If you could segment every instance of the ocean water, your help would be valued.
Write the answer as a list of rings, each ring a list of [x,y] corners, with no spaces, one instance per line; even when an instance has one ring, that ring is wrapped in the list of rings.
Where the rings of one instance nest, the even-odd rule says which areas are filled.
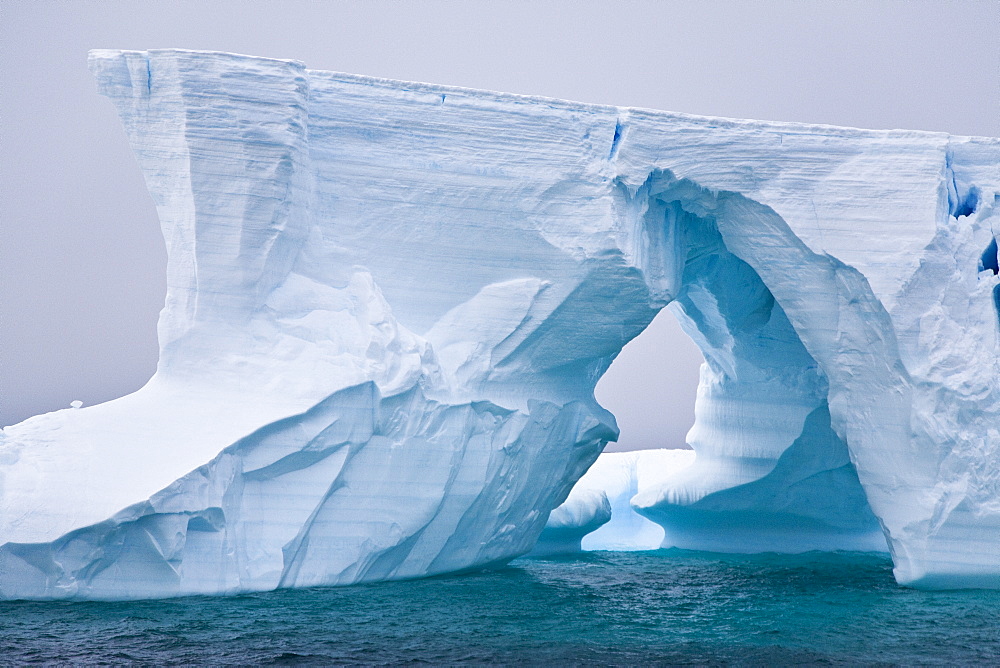
[[[0,664],[34,662],[180,664],[480,664],[484,663],[673,665],[850,664],[1000,664],[1000,591],[924,592],[897,587],[885,556],[855,553],[739,556],[669,550],[635,553],[594,552],[554,559],[518,560],[503,570],[361,586],[282,591],[232,597],[201,597],[126,603],[66,602],[0,602]]]

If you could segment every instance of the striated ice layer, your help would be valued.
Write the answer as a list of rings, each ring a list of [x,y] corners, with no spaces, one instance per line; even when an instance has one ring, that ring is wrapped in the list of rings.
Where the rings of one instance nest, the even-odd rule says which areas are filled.
[[[731,551],[889,546],[898,582],[925,587],[1000,587],[1000,396],[998,358],[1000,140],[709,118],[517,96],[308,70],[301,63],[218,53],[160,50],[91,52],[98,88],[117,108],[158,212],[168,252],[167,295],[159,323],[160,359],[155,377],[135,394],[98,406],[52,412],[4,429],[0,440],[0,597],[135,598],[411,577],[502,563],[530,550],[549,518],[618,429],[593,397],[593,386],[620,350],[668,304],[706,354],[690,443],[698,457],[688,469],[641,488],[629,502],[664,530],[666,544]],[[591,496],[593,513],[552,517],[566,528],[603,520],[601,496]]]
[[[773,473],[746,486],[736,485],[703,496],[690,504],[662,502],[663,491],[682,488],[691,481],[713,476],[725,480],[725,471],[706,471],[706,459],[691,450],[646,450],[633,452],[603,453],[574,487],[566,501],[552,512],[533,554],[540,555],[591,550],[631,551],[675,547],[698,550],[748,553],[761,552],[797,553],[813,550],[886,551],[886,541],[859,488],[856,476],[847,475],[842,464],[831,471],[817,473],[818,466],[808,455],[796,466],[776,466]],[[814,484],[795,476],[795,469],[811,471],[821,484]],[[804,490],[819,490],[825,494],[810,499]],[[792,460],[796,451],[791,449],[785,460]]]
[[[595,455],[602,439],[610,435],[578,405],[534,404],[529,414],[508,410],[486,402],[447,406],[427,399],[418,388],[384,399],[371,382],[336,392],[305,413],[269,424],[223,450],[218,456],[142,502],[127,507],[103,522],[77,529],[47,543],[8,542],[0,548],[1,593],[8,598],[80,597],[113,599],[243,591],[412,577],[458,570],[472,563],[501,562],[529,550],[546,517],[534,508],[549,508],[566,491],[559,485],[534,485],[536,476],[553,475],[569,481],[581,472],[561,469],[572,458],[551,456],[567,437],[578,447]]]

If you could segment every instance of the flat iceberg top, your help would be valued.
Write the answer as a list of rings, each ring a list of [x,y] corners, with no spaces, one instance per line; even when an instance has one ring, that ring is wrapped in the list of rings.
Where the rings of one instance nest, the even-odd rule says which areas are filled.
[[[897,129],[871,129],[825,124],[815,124],[792,121],[774,121],[710,116],[646,108],[590,103],[536,95],[512,93],[493,90],[379,77],[328,70],[309,69],[303,61],[248,55],[222,51],[181,49],[171,48],[143,50],[92,49],[88,52],[90,60],[115,59],[127,54],[156,56],[160,55],[183,54],[245,65],[259,63],[264,67],[278,65],[300,70],[312,77],[395,90],[441,94],[449,94],[513,104],[534,104],[569,110],[628,113],[655,119],[671,120],[719,129],[726,128],[739,128],[749,130],[784,131],[837,136],[869,137],[886,136],[899,136],[914,137],[943,135],[960,138],[992,140],[1000,144],[1000,138],[993,138],[957,135],[936,131]]]

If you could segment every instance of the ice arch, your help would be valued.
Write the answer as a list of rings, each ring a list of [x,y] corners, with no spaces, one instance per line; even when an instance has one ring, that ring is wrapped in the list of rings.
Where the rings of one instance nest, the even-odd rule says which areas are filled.
[[[812,549],[878,549],[885,542],[851,462],[846,442],[831,428],[827,376],[803,344],[780,304],[754,269],[728,249],[719,229],[719,215],[728,215],[722,201],[739,195],[710,193],[690,181],[678,181],[667,171],[653,173],[632,198],[651,242],[649,254],[665,258],[665,288],[676,297],[673,303],[686,331],[695,339],[706,358],[699,389],[695,424],[688,438],[697,453],[696,463],[662,486],[647,489],[632,501],[640,512],[667,529],[663,545],[720,551],[802,551]],[[747,200],[740,204],[765,216],[774,214]]]
[[[898,581],[929,587],[1000,585],[998,327],[993,295],[1000,278],[982,263],[997,221],[1000,144],[997,140],[717,119],[505,95],[307,70],[301,63],[216,53],[93,51],[90,67],[120,115],[156,205],[168,250],[168,293],[159,324],[161,353],[157,373],[141,391],[106,404],[39,416],[4,430],[0,450],[0,597],[121,598],[228,592],[413,577],[502,563],[531,549],[547,519],[617,431],[613,417],[593,400],[593,386],[618,352],[670,301],[684,312],[711,362],[703,378],[696,430],[700,472],[635,499],[681,544],[806,541],[818,547],[868,540],[876,516],[894,557]]]

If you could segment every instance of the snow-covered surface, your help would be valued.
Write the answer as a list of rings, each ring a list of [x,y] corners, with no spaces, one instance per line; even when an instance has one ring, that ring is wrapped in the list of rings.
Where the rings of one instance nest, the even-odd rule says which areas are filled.
[[[4,429],[0,443],[0,596],[112,598],[224,592],[419,576],[503,562],[530,550],[550,515],[618,429],[593,398],[593,385],[621,349],[668,303],[706,355],[690,441],[698,459],[679,475],[639,490],[631,503],[679,545],[739,551],[871,543],[872,531],[884,530],[899,582],[928,587],[1000,586],[1000,414],[997,251],[1000,140],[713,118],[567,102],[307,70],[301,63],[218,53],[92,51],[90,63],[101,91],[116,105],[158,211],[168,251],[168,293],[159,324],[160,362],[147,387],[101,406],[56,411]]]

